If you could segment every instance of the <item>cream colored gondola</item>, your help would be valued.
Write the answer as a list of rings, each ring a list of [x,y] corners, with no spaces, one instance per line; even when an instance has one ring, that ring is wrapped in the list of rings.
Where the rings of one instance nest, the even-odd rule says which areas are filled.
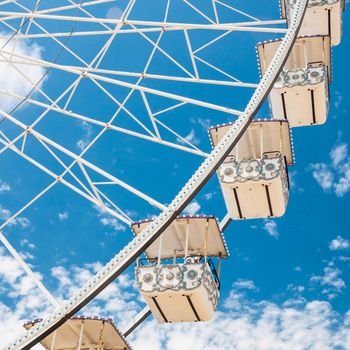
[[[309,0],[308,6],[305,15],[299,35],[301,36],[308,35],[329,35],[331,39],[331,45],[334,46],[339,45],[342,37],[342,17],[345,6],[345,0]],[[280,0],[282,18],[286,18],[288,23],[289,23],[293,15],[296,1],[294,0]]]
[[[127,342],[125,338],[120,332],[111,319],[84,317],[73,317],[62,325],[55,331],[49,335],[40,342],[43,347],[48,350],[102,350],[107,350],[111,349],[116,350],[131,350],[130,346]],[[42,321],[41,318],[27,323],[24,326],[27,330],[31,328]]]
[[[246,219],[257,218],[278,217],[284,214],[288,200],[289,185],[287,165],[293,165],[293,153],[289,126],[288,121],[266,120],[252,122],[242,137],[218,170],[218,176],[228,212],[233,219]],[[216,146],[229,129],[232,124],[219,126],[209,129],[212,145]]]
[[[149,306],[153,314],[158,321],[163,323],[208,321],[212,318],[218,303],[220,282],[219,277],[214,264],[209,257],[218,257],[219,271],[221,257],[227,257],[228,253],[224,239],[215,217],[209,216],[187,216],[177,218],[150,247],[146,249],[145,253],[148,259],[147,265],[143,265],[142,261],[138,261],[135,272],[138,288]],[[152,221],[144,221],[132,224],[132,229],[136,235],[141,233]]]
[[[269,100],[273,119],[285,119],[289,121],[291,127],[319,124],[325,123],[328,115],[329,95],[329,83],[331,80],[331,56],[329,38],[328,36],[312,36],[308,37],[302,37],[297,39],[284,68],[270,93]],[[264,74],[280,44],[280,40],[260,43],[257,47],[261,74]]]

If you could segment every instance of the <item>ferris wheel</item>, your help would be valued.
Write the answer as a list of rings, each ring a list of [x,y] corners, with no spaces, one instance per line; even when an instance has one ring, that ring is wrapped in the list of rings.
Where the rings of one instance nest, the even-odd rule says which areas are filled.
[[[215,0],[156,0],[148,1],[78,0],[26,1],[0,0],[1,32],[0,71],[2,75],[0,121],[0,155],[12,172],[20,172],[25,180],[19,187],[15,211],[4,213],[0,229],[0,240],[52,308],[44,318],[24,323],[25,332],[9,344],[6,349],[29,349],[39,343],[47,349],[129,349],[128,336],[151,315],[161,323],[202,322],[211,320],[220,301],[220,272],[222,260],[229,258],[229,249],[223,234],[232,220],[281,217],[287,209],[289,193],[288,168],[295,163],[291,128],[319,125],[327,122],[330,84],[332,80],[331,47],[341,44],[343,0],[283,0],[259,6],[241,1]],[[94,208],[102,222],[111,224],[119,233],[112,250],[116,255],[67,300],[61,303],[56,299],[25,257],[15,249],[16,243],[6,233],[12,226],[39,211],[44,218],[52,207],[65,201],[73,208],[76,218],[83,226],[87,210]],[[100,315],[77,314],[134,263],[135,282],[147,306],[121,331],[113,321]],[[197,198],[211,181],[218,181],[223,202],[220,208],[207,207],[204,215],[196,215]],[[62,233],[62,248],[71,244],[82,246],[85,234]],[[41,254],[48,259],[53,251]]]

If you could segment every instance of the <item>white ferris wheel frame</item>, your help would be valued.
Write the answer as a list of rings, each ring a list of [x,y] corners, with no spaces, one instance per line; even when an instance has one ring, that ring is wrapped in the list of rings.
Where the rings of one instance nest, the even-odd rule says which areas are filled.
[[[4,147],[0,150],[0,154],[9,148],[54,178],[53,182],[42,191],[0,227],[0,239],[21,264],[52,303],[57,307],[57,303],[35,275],[13,248],[1,232],[6,225],[57,183],[61,182],[127,224],[132,222],[123,211],[115,205],[112,209],[103,203],[102,196],[111,204],[103,193],[97,189],[97,185],[118,184],[163,211],[157,218],[142,234],[135,238],[89,281],[69,300],[59,307],[55,313],[8,345],[5,349],[28,349],[52,332],[89,302],[130,265],[165,229],[181,212],[205,184],[238,141],[252,120],[271,89],[286,60],[296,38],[309,0],[298,0],[293,18],[288,30],[280,29],[262,28],[240,24],[222,26],[215,23],[208,25],[214,30],[226,30],[224,34],[234,30],[287,33],[284,38],[271,64],[259,84],[251,84],[235,81],[226,83],[234,86],[256,88],[244,112],[238,111],[172,94],[113,79],[101,77],[103,70],[89,66],[88,68],[63,66],[2,50],[0,52],[0,59],[11,64],[14,57],[20,62],[39,65],[48,68],[61,69],[77,75],[77,80],[54,102],[34,83],[30,82],[51,104],[44,104],[47,109],[31,126],[25,125],[9,114],[1,112],[2,116],[24,130],[15,140],[9,140],[2,131],[0,142]],[[199,155],[206,156],[205,160],[167,208],[162,204],[87,161],[82,157],[91,144],[81,154],[77,155],[34,130],[33,126],[51,110],[57,110],[70,114],[58,106],[58,101],[68,93],[72,94],[79,80],[86,77],[95,82],[108,80],[109,83],[127,86],[131,91],[138,90],[147,104],[145,93],[154,94],[171,98],[179,102],[174,108],[183,104],[189,103],[239,116],[238,120],[214,150],[208,155],[197,150]],[[59,161],[61,160],[52,149],[58,150],[73,158],[73,164],[77,163],[89,181],[91,188],[84,192],[68,182],[62,177],[67,173],[71,173],[70,169],[73,165],[67,166],[61,161],[65,169],[62,175],[56,174],[24,153],[25,141],[28,134],[32,135]],[[107,34],[115,35],[116,31],[128,31],[120,29],[128,23],[135,32],[157,31],[163,33],[164,23],[154,22],[127,21],[125,15],[122,20],[109,20],[91,17],[91,21],[95,21],[103,25],[107,23],[116,25],[116,29]],[[198,83],[219,84],[224,83],[219,81],[201,81],[196,70],[195,59],[201,60],[192,51],[187,31],[201,27],[188,24],[166,23],[166,30],[183,30],[190,50],[195,76],[178,79],[180,81],[192,80]],[[37,18],[49,18],[60,20],[84,21],[86,17],[52,16],[38,12],[26,14],[6,12],[8,19],[27,17],[32,23]],[[116,74],[158,79],[174,79],[168,76],[147,75],[147,73],[115,72]],[[88,176],[86,168],[97,172],[105,177],[109,181],[94,183]],[[107,44],[94,59],[100,63],[108,48]],[[53,38],[68,36],[68,33],[46,33],[47,37]],[[254,25],[277,24],[282,21],[255,21]],[[118,132],[117,127],[111,125],[112,121],[100,125],[105,130],[113,128]],[[81,7],[97,3],[109,2],[108,0],[88,1]],[[23,137],[22,148],[18,148],[14,142]],[[84,116],[74,115],[76,119],[93,122]],[[143,319],[149,310],[144,309],[137,319]],[[18,38],[33,38],[28,34],[18,33]],[[78,8],[79,4],[69,0],[72,8]],[[227,215],[221,224],[225,227],[229,220]],[[150,28],[139,29],[135,25],[142,25]],[[155,114],[150,113],[150,118],[156,121]],[[159,135],[155,126],[156,137],[160,144]],[[26,98],[33,104],[42,103]],[[7,3],[17,1],[1,1],[0,5]],[[117,103],[121,109],[125,109],[124,104]],[[159,48],[156,41],[153,53]],[[125,333],[131,332],[132,324]],[[74,35],[84,35],[84,33],[75,33]],[[223,3],[217,0],[212,3]],[[131,10],[131,5],[125,11]],[[135,0],[128,3],[134,4]],[[0,16],[5,14],[0,11]],[[91,143],[96,142],[96,137]]]

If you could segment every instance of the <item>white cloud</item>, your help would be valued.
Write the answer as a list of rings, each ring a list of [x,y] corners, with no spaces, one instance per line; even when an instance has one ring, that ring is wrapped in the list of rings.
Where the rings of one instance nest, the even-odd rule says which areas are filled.
[[[6,220],[10,218],[11,217],[11,213],[9,209],[3,208],[0,204],[0,219],[5,221]]]
[[[27,247],[31,249],[34,249],[36,246],[32,243],[29,242],[28,239],[23,239],[21,240],[20,241],[20,245],[23,247]]]
[[[329,247],[332,250],[337,250],[346,249],[350,247],[350,243],[349,240],[345,239],[339,235],[337,237],[330,242]]]
[[[11,221],[8,225],[11,226],[19,225],[22,229],[29,227],[31,223],[29,219],[25,217],[17,217]],[[11,211],[5,208],[0,205],[0,220],[6,221],[10,218],[12,214]]]
[[[281,305],[264,300],[257,301],[247,296],[247,292],[257,291],[254,282],[249,280],[239,280],[234,283],[229,296],[220,302],[221,311],[217,311],[212,321],[203,323],[160,324],[151,318],[138,328],[128,339],[134,348],[140,350],[179,350],[302,350],[307,349],[314,350],[350,349],[350,310],[343,317],[334,310],[329,302],[316,300],[308,301],[302,298],[290,299]],[[17,335],[24,320],[30,315],[40,316],[47,313],[42,305],[42,298],[31,290],[31,283],[9,257],[3,258],[0,253],[1,262],[0,275],[4,273],[12,288],[15,283],[23,277],[14,294],[19,296],[23,299],[11,308],[0,302],[0,319],[3,335],[0,339],[0,346],[4,345]],[[123,274],[92,302],[83,309],[84,314],[113,318],[121,330],[142,307],[138,301],[139,295],[132,276]],[[101,264],[97,262],[79,267],[73,266],[68,269],[59,265],[52,270],[52,275],[58,280],[58,291],[62,297],[68,298],[100,268]],[[303,292],[300,286],[289,287],[298,292]]]
[[[203,199],[208,201],[212,199],[214,196],[215,192],[209,192],[205,194],[202,196]]]
[[[304,292],[305,290],[305,286],[292,284],[289,284],[287,287],[287,291],[293,292],[294,293],[298,295]]]
[[[182,139],[181,138],[177,138],[177,142],[178,142],[185,145],[188,144],[183,140],[185,140],[190,143],[194,145],[198,145],[200,143],[200,139],[195,135],[195,133],[194,129],[192,129],[189,134]]]
[[[133,276],[126,274],[120,276],[90,303],[83,309],[82,313],[88,315],[113,318],[117,325],[122,328],[144,307],[138,303],[139,293],[136,289]],[[90,264],[86,264],[81,267],[73,266],[68,269],[62,266],[58,266],[52,269],[51,273],[58,283],[58,292],[61,298],[69,298],[93,276],[103,265],[98,262]]]
[[[117,219],[113,217],[104,217],[100,219],[100,223],[105,226],[109,226],[113,228],[114,230],[118,232],[121,231],[125,231],[126,229],[125,225],[124,225]]]
[[[110,8],[107,12],[106,17],[112,19],[120,19],[123,13],[123,11],[118,7],[117,6]]]
[[[212,125],[212,121],[210,119],[198,118],[191,118],[190,120],[192,124],[199,124],[202,128],[204,131],[208,131],[208,130]]]
[[[63,221],[68,219],[68,212],[64,211],[66,212],[59,213],[58,216],[60,221]]]
[[[85,150],[85,149],[89,144],[91,140],[91,137],[93,132],[90,124],[85,121],[81,121],[81,126],[83,130],[84,133],[81,139],[77,141],[77,146],[79,149],[81,151]]]
[[[348,145],[343,143],[335,147],[331,150],[330,155],[332,161],[333,167],[336,167],[342,162],[346,159],[348,152]]]
[[[5,249],[0,247],[0,290],[3,298],[0,301],[0,321],[1,327],[0,348],[11,341],[23,331],[22,326],[24,322],[41,316],[45,316],[48,312],[52,311],[52,308],[40,292],[35,286],[34,283],[21,268],[12,256],[8,255]],[[40,274],[36,275],[41,278]]]
[[[121,232],[126,231],[126,226],[116,218],[112,216],[108,213],[104,211],[101,207],[95,205],[92,207],[96,210],[97,210],[100,223],[104,226],[110,227],[114,229],[115,232]]]
[[[295,170],[291,170],[293,171],[289,171],[289,180],[290,188],[293,189],[295,188],[296,184],[297,171]]]
[[[131,343],[137,350],[158,350],[162,349],[173,350],[177,349],[188,350],[302,350],[308,349],[313,350],[319,349],[326,350],[350,348],[350,316],[342,317],[333,310],[331,305],[327,302],[317,300],[308,302],[301,299],[290,300],[282,306],[266,301],[254,301],[242,294],[238,296],[233,292],[228,299],[224,301],[229,307],[223,312],[217,312],[214,319],[210,322],[193,324],[187,324],[161,325],[153,321],[146,323],[131,336]],[[234,302],[229,301],[233,298]]]
[[[309,168],[312,172],[312,175],[317,182],[322,188],[325,192],[334,192],[336,196],[341,197],[345,195],[350,189],[350,159],[348,151],[348,145],[343,143],[337,145],[331,150],[330,155],[330,160],[331,160],[329,164],[323,162],[319,163],[310,164]]]
[[[267,231],[269,235],[275,238],[278,238],[279,236],[278,228],[277,227],[277,223],[275,221],[267,219],[265,219],[263,228]]]
[[[253,281],[251,280],[245,280],[239,279],[239,280],[233,283],[234,290],[235,289],[242,289],[251,290],[255,290],[257,289]]]
[[[198,213],[201,208],[201,206],[198,202],[194,200],[186,207],[183,213],[186,215],[194,215]]]
[[[336,96],[335,100],[334,105],[337,110],[338,110],[341,105],[341,104],[343,100],[343,96],[339,94],[341,93],[337,92],[339,91],[335,91],[335,98]],[[347,0],[347,4],[348,2],[348,0]]]
[[[0,62],[0,89],[17,95],[26,96],[31,90],[33,86],[29,81],[31,81],[34,85],[38,83],[45,73],[44,68],[36,65],[30,65],[16,62],[23,61],[23,59],[15,58],[16,63],[10,64],[6,62]],[[9,52],[13,51],[17,54],[25,56],[29,56],[34,58],[41,59],[42,50],[40,46],[32,42],[27,42],[24,40],[10,40],[3,49]],[[20,102],[20,100],[0,92],[0,103],[2,111],[10,112],[12,108]],[[1,36],[6,36],[0,40],[0,47],[3,47],[8,40],[9,36],[4,32],[0,32]],[[26,80],[22,74],[23,74],[30,80]],[[10,56],[6,55],[6,59]]]
[[[311,284],[318,285],[322,287],[322,294],[326,294],[329,299],[333,299],[343,292],[343,290],[346,286],[345,282],[340,276],[342,273],[339,268],[335,267],[333,263],[329,263],[327,267],[324,268],[324,275],[315,275],[311,276],[310,280]]]
[[[5,182],[0,179],[0,193],[8,192],[11,191],[11,187]]]
[[[316,164],[311,164],[310,167],[312,171],[312,175],[317,182],[322,188],[324,190],[328,190],[332,188],[333,186],[334,177],[332,171],[330,170],[328,165],[324,163],[314,163]]]

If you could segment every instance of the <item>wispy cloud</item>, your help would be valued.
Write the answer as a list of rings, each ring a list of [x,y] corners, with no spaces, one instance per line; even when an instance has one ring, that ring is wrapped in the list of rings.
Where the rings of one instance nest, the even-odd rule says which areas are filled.
[[[207,192],[209,193],[205,193],[202,197],[204,200],[208,201],[212,199],[213,199],[213,198],[216,193],[214,192]]]
[[[44,316],[53,311],[52,308],[40,292],[35,286],[33,282],[20,267],[13,257],[8,254],[5,249],[0,247],[0,285],[1,295],[7,296],[0,301],[0,317],[1,329],[0,346],[4,346],[23,331],[22,325],[24,321],[39,317],[37,315]],[[39,274],[36,274],[40,279],[43,277]],[[16,302],[11,304],[11,300]]]
[[[183,140],[185,140],[190,143],[194,145],[198,145],[200,143],[200,139],[195,135],[195,133],[194,129],[192,129],[189,134],[181,139],[182,138],[177,138],[177,142],[179,142],[179,143],[184,145],[188,144]]]
[[[123,13],[123,12],[118,6],[114,6],[116,7],[109,8],[107,12],[106,17],[112,19],[120,19]]]
[[[22,96],[26,96],[31,90],[36,83],[37,85],[45,73],[45,69],[38,65],[34,65],[22,64],[20,59],[15,63],[8,63],[5,61],[0,64],[0,89],[4,90],[7,92]],[[8,41],[7,33],[0,31],[0,35],[4,37],[0,41],[0,47],[2,47],[6,44],[5,50],[10,52],[13,51],[19,55],[32,57],[38,59],[42,59],[42,49],[39,45],[22,40],[16,41]],[[3,93],[0,96],[0,104],[3,111],[9,112],[20,100]]]
[[[198,213],[201,208],[201,205],[195,200],[188,205],[184,211],[184,214],[187,215],[194,215]]]
[[[264,222],[263,228],[267,231],[269,235],[275,238],[278,238],[279,236],[279,234],[277,224],[275,221],[269,219],[265,219]]]
[[[208,131],[208,130],[212,125],[212,121],[210,119],[204,118],[200,118],[201,117],[197,118],[191,118],[190,120],[192,124],[200,125],[202,127],[203,131]]]
[[[137,301],[139,294],[135,287],[133,277],[127,274],[123,274],[111,284],[86,307],[84,308],[84,312],[90,315],[97,315],[101,317],[112,317],[117,324],[122,327],[126,325],[142,308]],[[51,271],[52,276],[56,279],[58,286],[59,298],[69,298],[97,272],[103,265],[99,262],[93,262],[95,263],[85,264],[81,267],[73,265],[68,268],[61,266],[54,267]]]
[[[23,247],[27,247],[31,249],[34,249],[36,247],[35,244],[29,242],[28,239],[21,239],[20,241],[20,245]]]
[[[66,212],[58,213],[58,217],[60,221],[63,221],[68,219],[68,215],[69,216],[67,211],[64,211]]]
[[[350,311],[344,318],[337,314],[329,302],[316,300],[307,302],[301,298],[289,300],[282,306],[265,300],[255,301],[243,293],[237,292],[233,286],[230,296],[223,301],[227,307],[223,310],[216,313],[214,320],[204,323],[188,324],[161,325],[154,321],[148,322],[141,326],[130,338],[132,345],[139,350],[158,350],[162,349],[173,350],[177,349],[190,350],[207,350],[212,349],[235,350],[265,350],[276,349],[280,350],[329,349],[348,349],[350,344]]]
[[[239,279],[239,280],[233,283],[233,288],[236,289],[256,290],[257,288],[252,280],[247,280]]]
[[[29,219],[25,217],[21,217],[19,216],[15,218],[9,223],[9,226],[13,226],[18,225],[23,229],[29,227],[31,223]],[[0,205],[0,220],[5,221],[6,221],[10,218],[12,214],[10,210],[5,208]]]
[[[100,224],[111,228],[116,232],[122,232],[126,230],[126,227],[121,221],[102,210],[101,208],[97,206],[92,206],[97,210]]]
[[[125,231],[126,229],[126,227],[117,219],[113,217],[104,217],[100,219],[100,222],[102,225],[112,227],[115,231],[119,232],[120,231]]]
[[[92,129],[90,125],[90,124],[85,121],[81,121],[81,126],[83,130],[83,135],[81,139],[77,141],[77,147],[78,147],[80,151],[82,151],[87,147],[91,140],[92,133]]]
[[[341,250],[346,249],[350,247],[350,241],[344,238],[339,235],[329,243],[329,246],[330,250]]]
[[[9,185],[5,182],[0,179],[0,193],[8,192],[12,190],[11,189],[10,185]]]
[[[317,182],[325,192],[334,193],[339,197],[344,196],[350,189],[350,157],[348,151],[348,145],[344,143],[340,143],[333,148],[330,153],[330,162],[328,163],[323,162],[310,164],[309,168],[312,172],[312,175]]]
[[[323,275],[315,275],[311,276],[310,281],[312,285],[318,285],[322,287],[322,294],[326,294],[329,299],[333,299],[343,292],[346,285],[345,281],[340,277],[342,273],[340,269],[334,266],[334,262],[330,262],[327,267],[325,267],[323,271]]]

